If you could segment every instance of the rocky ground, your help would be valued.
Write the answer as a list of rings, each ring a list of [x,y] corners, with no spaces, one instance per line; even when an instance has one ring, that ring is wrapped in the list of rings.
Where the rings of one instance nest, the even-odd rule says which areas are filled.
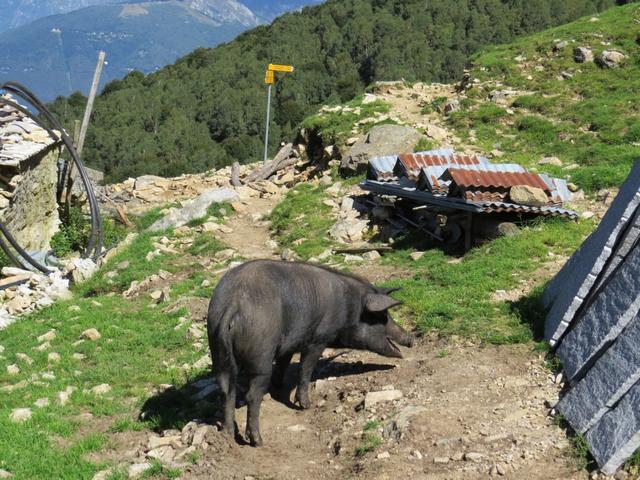
[[[421,338],[413,349],[404,349],[405,359],[390,360],[365,352],[327,350],[314,376],[313,408],[301,411],[292,402],[298,365],[296,358],[289,369],[285,390],[272,390],[263,403],[261,421],[265,446],[261,448],[248,447],[242,439],[230,439],[216,429],[219,412],[215,382],[205,378],[191,385],[194,400],[207,402],[211,417],[191,420],[182,430],[127,432],[112,434],[112,448],[91,459],[96,461],[115,460],[125,463],[131,475],[150,466],[153,459],[182,467],[184,479],[222,478],[227,479],[388,478],[474,479],[491,477],[545,479],[582,479],[588,476],[573,455],[566,433],[548,414],[558,397],[562,382],[545,365],[544,355],[533,352],[533,345],[505,346],[484,346],[455,338],[444,340],[435,335]],[[232,242],[239,258],[273,257],[267,222],[256,221],[276,204],[274,199],[262,199],[247,204],[247,210],[230,220],[221,238]],[[364,265],[353,269],[379,282],[404,273],[387,268],[373,274],[374,266]],[[191,315],[199,320],[193,328],[196,342],[202,342],[205,301]],[[241,398],[236,414],[239,430],[244,431],[246,409]],[[163,286],[160,278],[144,288],[151,290]],[[106,428],[107,423],[101,420],[99,425],[89,425],[85,428]],[[106,478],[106,470],[95,478]],[[180,248],[173,241],[168,248]]]

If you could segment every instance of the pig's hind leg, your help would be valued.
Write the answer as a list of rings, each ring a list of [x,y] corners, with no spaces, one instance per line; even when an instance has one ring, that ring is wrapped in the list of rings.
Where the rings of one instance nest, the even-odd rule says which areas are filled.
[[[299,382],[297,387],[295,396],[296,400],[304,410],[311,407],[311,403],[309,397],[309,385],[313,371],[321,355],[325,348],[325,345],[310,345],[301,353],[301,365]]]
[[[260,409],[263,398],[267,392],[269,387],[271,376],[271,371],[264,373],[256,374],[251,377],[249,381],[249,389],[246,395],[247,406],[248,410],[247,417],[246,436],[251,445],[256,446],[262,446],[263,442],[261,437],[259,425]]]

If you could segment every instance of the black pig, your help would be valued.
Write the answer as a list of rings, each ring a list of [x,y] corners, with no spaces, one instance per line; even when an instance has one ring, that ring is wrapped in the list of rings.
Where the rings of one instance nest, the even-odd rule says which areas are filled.
[[[394,322],[387,310],[402,303],[388,296],[393,290],[377,288],[364,279],[312,264],[257,260],[238,267],[225,274],[215,289],[208,311],[208,337],[214,368],[224,399],[224,429],[233,435],[236,394],[236,377],[240,367],[249,377],[249,389],[246,397],[248,408],[246,435],[251,444],[258,446],[262,444],[259,428],[259,414],[261,402],[272,380],[275,386],[282,386],[285,371],[294,353],[301,352],[301,370],[295,398],[302,408],[310,408],[309,383],[314,368],[325,347],[364,349],[389,357],[403,358],[397,344],[412,346],[412,337]]]

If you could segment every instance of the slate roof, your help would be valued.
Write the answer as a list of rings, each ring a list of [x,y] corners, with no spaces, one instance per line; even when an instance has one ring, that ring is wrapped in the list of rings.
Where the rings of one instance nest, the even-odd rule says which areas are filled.
[[[33,120],[19,111],[7,105],[0,105],[0,166],[17,167],[25,160],[35,155],[56,142],[55,140]],[[16,102],[10,95],[6,94],[1,97]]]

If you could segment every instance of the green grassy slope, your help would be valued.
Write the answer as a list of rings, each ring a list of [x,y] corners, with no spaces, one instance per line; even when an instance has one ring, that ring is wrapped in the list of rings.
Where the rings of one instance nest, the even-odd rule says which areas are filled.
[[[640,108],[637,101],[640,89],[640,6],[632,4],[610,10],[592,18],[588,17],[567,25],[517,40],[508,45],[491,48],[474,57],[471,78],[480,80],[468,93],[471,98],[463,110],[452,115],[448,121],[468,143],[475,143],[488,151],[499,148],[509,158],[532,166],[543,156],[557,156],[565,163],[564,167],[544,167],[552,173],[563,176],[570,175],[574,182],[589,191],[611,186],[619,186],[626,177],[634,160],[640,158]],[[603,68],[594,63],[576,63],[573,58],[573,47],[590,47],[596,56],[605,50],[618,50],[628,57],[618,69]],[[517,90],[512,107],[495,105],[490,99],[492,90]],[[567,41],[568,45],[554,51],[556,41]]]

